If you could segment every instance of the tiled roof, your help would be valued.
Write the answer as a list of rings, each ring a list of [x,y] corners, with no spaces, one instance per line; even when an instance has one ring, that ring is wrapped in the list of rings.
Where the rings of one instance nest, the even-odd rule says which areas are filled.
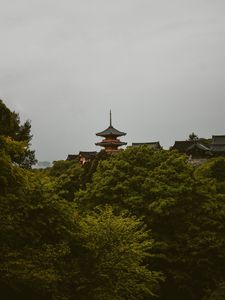
[[[173,150],[178,150],[180,152],[185,153],[187,149],[195,143],[194,141],[175,141],[174,145],[170,148]]]
[[[202,143],[198,141],[175,141],[174,145],[170,148],[173,150],[177,150],[182,153],[185,153],[195,149],[199,149],[203,151],[210,151],[210,148],[205,145]]]
[[[79,155],[70,154],[68,155],[66,160],[76,160],[77,159]]]
[[[109,126],[108,128],[101,132],[95,134],[98,136],[106,137],[107,136],[123,136],[127,134],[116,129],[112,126]]]
[[[159,142],[143,142],[141,143],[132,143],[132,147],[134,147],[146,145],[150,147],[151,148],[157,149],[161,149],[161,146]]]
[[[79,154],[79,156],[81,156],[87,159],[89,159],[93,158],[97,155],[97,151],[80,151]]]
[[[196,149],[199,149],[203,151],[210,151],[210,148],[209,148],[203,144],[201,143],[196,142],[190,146],[186,149],[186,152]]]
[[[116,146],[120,147],[119,146],[127,145],[127,143],[125,142],[118,141],[114,140],[116,141],[111,140],[113,141],[109,141],[105,140],[107,141],[103,141],[101,142],[95,143],[95,145],[100,146],[107,147]]]

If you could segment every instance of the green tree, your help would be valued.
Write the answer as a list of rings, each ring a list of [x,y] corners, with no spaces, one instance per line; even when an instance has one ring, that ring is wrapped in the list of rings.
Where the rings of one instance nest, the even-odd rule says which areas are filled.
[[[61,194],[66,199],[70,201],[74,200],[74,193],[80,189],[85,188],[86,184],[91,182],[92,178],[95,173],[99,163],[102,161],[109,159],[109,155],[102,151],[103,152],[98,153],[94,159],[82,166],[78,160],[72,161],[62,160],[54,162],[52,167],[42,171],[45,173],[53,177],[57,180],[57,190],[56,192]]]
[[[197,141],[199,139],[198,135],[196,135],[193,131],[190,135],[189,133],[189,141]]]
[[[82,190],[77,193],[75,199],[81,209],[86,210],[99,205],[111,204],[117,211],[126,210],[141,218],[152,232],[155,242],[152,250],[155,255],[148,260],[154,270],[162,271],[166,276],[165,282],[161,284],[160,299],[167,300],[174,299],[197,300],[202,299],[208,289],[213,289],[220,282],[224,280],[224,273],[221,267],[225,265],[225,239],[224,235],[225,213],[225,196],[223,185],[217,178],[206,178],[197,176],[198,171],[188,164],[186,157],[172,151],[156,151],[143,147],[128,149],[107,161],[100,162],[91,182]],[[215,169],[213,175],[215,177]]]
[[[84,170],[80,164],[75,162],[74,164],[74,162],[67,168],[68,169],[61,173],[61,174],[57,179],[56,178],[57,182],[56,192],[62,196],[67,200],[72,201],[74,198],[74,193],[78,191],[82,186],[83,188],[83,182]]]
[[[210,295],[205,297],[203,300],[224,300],[225,298],[225,284],[224,282],[220,284],[219,284],[217,288],[212,292],[210,292]]]
[[[144,227],[142,222],[136,218],[121,214],[116,216],[113,212],[111,207],[107,206],[98,212],[94,212],[90,213],[83,218],[80,223],[80,233],[79,235],[80,243],[83,247],[80,271],[81,269],[79,294],[78,299],[111,300],[151,299],[154,295],[158,285],[158,281],[164,279],[160,273],[150,271],[151,267],[145,265],[145,260],[149,255],[153,242]]]
[[[16,159],[22,155],[24,155],[24,151],[25,151],[23,142],[14,141],[12,138],[8,137],[0,136],[0,195],[8,193],[10,191],[16,191],[17,187],[22,183],[20,182],[24,180],[23,179],[22,177],[18,175],[19,171],[19,168],[12,164],[12,160]]]
[[[67,271],[67,258],[70,253],[69,243],[71,232],[76,225],[74,209],[72,205],[62,199],[54,193],[54,184],[49,181],[47,177],[38,177],[30,171],[25,170],[15,166],[11,166],[11,178],[16,178],[17,188],[8,189],[6,194],[0,196],[0,250],[1,254],[0,261],[0,280],[1,294],[4,299],[62,299],[67,296],[68,291],[66,287],[67,280],[63,270]],[[60,282],[65,282],[65,287],[60,286]]]
[[[30,121],[26,120],[24,124],[21,124],[19,115],[15,112],[11,112],[9,108],[4,104],[2,100],[0,100],[0,137],[8,137],[15,141],[23,143],[24,151],[16,156],[11,156],[12,161],[18,164],[23,167],[27,168],[31,168],[32,165],[36,163],[35,156],[35,151],[30,149],[30,143],[32,138],[31,131],[31,126]],[[2,146],[1,139],[0,141],[0,147]]]
[[[3,162],[4,168],[0,168],[0,176],[5,183],[5,190],[0,190],[0,282],[1,296],[6,300],[16,299],[33,300],[45,299],[52,300],[60,299],[64,300],[87,299],[145,299],[145,295],[149,299],[156,290],[159,282],[163,277],[157,272],[151,272],[151,266],[146,266],[148,257],[153,243],[151,239],[140,221],[124,214],[114,214],[111,208],[106,208],[94,213],[80,214],[75,203],[64,199],[64,194],[58,191],[58,181],[53,176],[49,176],[44,172],[38,172],[21,168],[11,162],[10,157],[5,154]]]

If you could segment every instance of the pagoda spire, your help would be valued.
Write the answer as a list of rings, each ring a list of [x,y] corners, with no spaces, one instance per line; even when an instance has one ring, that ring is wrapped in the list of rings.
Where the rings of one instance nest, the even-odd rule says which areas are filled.
[[[99,146],[103,147],[106,152],[109,153],[116,153],[122,150],[123,149],[118,149],[118,147],[126,145],[128,143],[123,142],[118,139],[120,136],[124,136],[127,134],[116,129],[112,126],[112,113],[110,108],[110,126],[102,132],[96,133],[97,136],[100,136],[106,138],[99,142],[95,144],[98,146]]]
[[[110,127],[112,127],[112,113],[110,108]]]

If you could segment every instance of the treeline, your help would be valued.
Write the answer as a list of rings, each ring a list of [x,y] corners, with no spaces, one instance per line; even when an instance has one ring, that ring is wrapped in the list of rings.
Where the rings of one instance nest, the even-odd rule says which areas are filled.
[[[188,163],[186,157],[172,151],[160,150],[155,151],[146,147],[129,148],[115,156],[109,156],[101,153],[91,162],[81,167],[78,162],[66,161],[58,161],[50,168],[43,170],[32,170],[31,167],[35,160],[34,155],[29,146],[31,138],[30,123],[21,124],[18,115],[11,111],[0,101],[0,284],[1,298],[5,300],[14,299],[71,300],[75,299],[106,300],[154,299],[165,300],[225,300],[225,159],[221,157],[215,158],[196,168]]]

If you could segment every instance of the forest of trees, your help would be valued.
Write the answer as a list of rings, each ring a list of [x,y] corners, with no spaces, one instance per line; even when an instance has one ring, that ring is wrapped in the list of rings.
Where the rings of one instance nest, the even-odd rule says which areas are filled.
[[[31,136],[31,126],[29,121],[21,124],[19,115],[9,110],[4,103],[0,100],[0,297],[4,300],[137,300],[157,299],[162,300],[225,300],[225,157],[216,157],[197,167],[190,165],[186,157],[174,151],[151,149],[145,146],[129,148],[119,154],[111,156],[100,152],[94,160],[82,166],[76,161],[56,161],[52,167],[41,170],[32,169],[35,159],[35,153],[30,148]]]

